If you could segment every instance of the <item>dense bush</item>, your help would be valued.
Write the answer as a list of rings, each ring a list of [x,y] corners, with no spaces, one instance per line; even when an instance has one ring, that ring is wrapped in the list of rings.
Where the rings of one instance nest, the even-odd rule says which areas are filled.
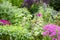
[[[42,40],[43,36],[41,35],[39,31],[35,31],[37,30],[36,27],[34,33],[29,31],[26,27],[19,26],[15,26],[9,25],[11,26],[0,26],[0,39],[3,40]],[[33,31],[32,29],[31,31]],[[40,29],[39,28],[39,30],[40,30]],[[38,34],[38,35],[37,36],[37,34]]]
[[[56,15],[54,15],[54,17],[55,21],[54,19],[55,24],[59,25],[60,27],[60,13]]]
[[[11,3],[12,3],[13,6],[21,7],[21,5],[22,5],[24,0],[0,0],[0,2],[9,1]]]
[[[44,22],[47,22],[45,23],[46,24],[46,23],[52,23],[53,22],[53,18],[52,17],[53,15],[52,14],[54,14],[54,13],[52,13],[53,9],[52,9],[48,7],[46,5],[45,6],[43,5],[39,7],[39,11],[38,12],[42,13],[42,17],[43,17]],[[51,15],[52,15],[52,16]]]
[[[13,6],[16,6],[21,7],[23,3],[24,0],[7,0],[12,3]]]
[[[50,6],[52,6],[55,10],[59,11],[60,9],[60,0],[50,0]]]
[[[33,37],[26,28],[20,26],[16,27],[18,26],[14,26],[10,25],[12,26],[0,26],[0,39],[3,40],[33,40],[34,38]]]
[[[31,18],[31,16],[30,14],[26,8],[17,8],[18,7],[12,6],[12,4],[7,1],[7,2],[4,2],[0,4],[0,19],[9,20],[12,24],[16,24],[19,23],[19,24],[21,23],[22,24],[22,23],[24,24],[25,23],[27,26],[28,24],[26,24],[26,23],[29,23],[25,21],[29,21],[30,18]],[[23,22],[25,22],[23,23]]]

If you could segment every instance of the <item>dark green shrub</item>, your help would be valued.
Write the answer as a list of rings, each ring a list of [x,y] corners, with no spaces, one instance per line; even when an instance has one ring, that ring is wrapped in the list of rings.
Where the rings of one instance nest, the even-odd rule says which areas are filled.
[[[35,13],[38,12],[39,8],[39,5],[35,4],[34,4],[30,7],[32,8],[28,8],[32,15],[33,14]]]
[[[40,0],[24,0],[23,7],[26,7],[31,13],[32,14],[36,13],[38,11],[40,3]]]
[[[60,0],[50,0],[50,6],[52,6],[55,10],[59,11],[60,9]]]

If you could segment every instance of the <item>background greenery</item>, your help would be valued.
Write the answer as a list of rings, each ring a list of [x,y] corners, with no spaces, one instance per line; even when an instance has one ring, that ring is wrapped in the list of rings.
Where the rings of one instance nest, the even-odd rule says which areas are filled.
[[[50,6],[52,6],[55,10],[59,11],[60,9],[60,0],[50,0]]]

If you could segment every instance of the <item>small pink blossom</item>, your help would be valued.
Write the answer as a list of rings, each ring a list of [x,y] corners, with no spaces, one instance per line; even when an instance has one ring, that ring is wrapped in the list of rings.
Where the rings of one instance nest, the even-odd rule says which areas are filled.
[[[9,21],[5,20],[0,20],[0,23],[3,25],[8,25],[6,24],[10,25],[11,23]]]
[[[40,13],[38,13],[37,16],[40,17],[43,15]]]

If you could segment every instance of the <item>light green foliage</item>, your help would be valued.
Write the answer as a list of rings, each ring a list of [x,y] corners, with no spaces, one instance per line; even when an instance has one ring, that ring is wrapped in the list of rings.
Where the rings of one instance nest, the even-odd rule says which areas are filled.
[[[12,3],[13,6],[21,7],[21,5],[22,5],[24,0],[0,0],[0,2],[9,1],[11,3]]]
[[[55,24],[59,25],[60,26],[60,11],[59,14],[55,15],[54,16],[54,17],[55,21],[54,19]]]
[[[16,6],[21,7],[22,4],[24,0],[7,0],[12,3],[12,5]]]
[[[53,15],[51,14],[55,14],[51,12],[54,11],[54,10],[49,7],[48,8],[45,4],[45,6],[43,5],[41,6],[40,7],[38,12],[42,13],[44,22],[47,23],[53,23],[53,18],[52,17]]]
[[[26,28],[20,26],[16,27],[18,26],[14,26],[10,25],[12,26],[0,26],[0,38],[3,40],[33,40],[33,37]]]
[[[27,12],[29,11],[25,8],[17,8],[16,6],[12,6],[12,4],[7,1],[8,2],[2,2],[4,3],[0,4],[0,19],[8,20],[13,24],[20,24],[21,23],[22,24],[23,22],[23,27],[26,23],[26,26],[29,20],[30,20],[32,16],[31,17],[30,12]]]
[[[44,22],[42,16],[38,17],[40,16],[37,16],[37,14],[35,14],[33,20],[31,20],[31,25],[32,31],[31,31],[33,36],[35,37],[35,40],[37,39],[38,40],[42,39],[40,40],[42,40],[43,36],[42,35]]]

